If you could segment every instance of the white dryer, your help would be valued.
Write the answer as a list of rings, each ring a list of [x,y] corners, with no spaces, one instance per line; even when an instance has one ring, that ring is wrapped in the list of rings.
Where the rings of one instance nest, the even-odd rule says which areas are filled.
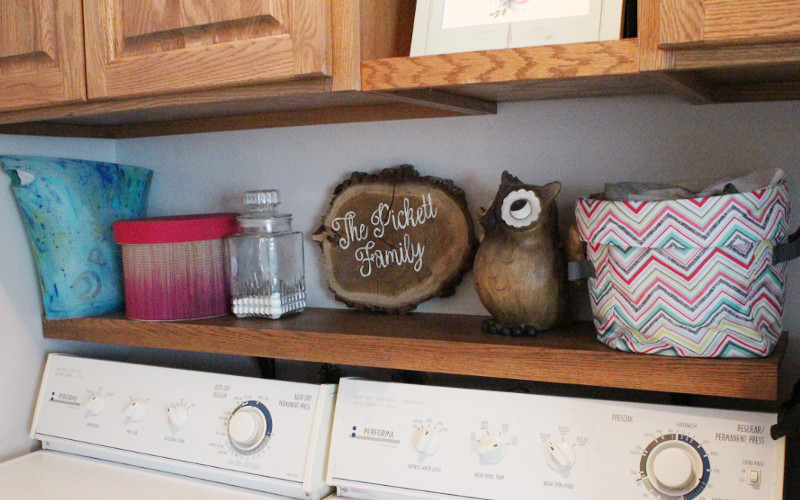
[[[30,435],[42,442],[42,450],[0,464],[0,491],[4,500],[96,499],[137,500],[223,499],[242,500],[291,498],[317,500],[331,492],[324,479],[336,386],[277,381],[114,362],[51,354],[47,360]]]

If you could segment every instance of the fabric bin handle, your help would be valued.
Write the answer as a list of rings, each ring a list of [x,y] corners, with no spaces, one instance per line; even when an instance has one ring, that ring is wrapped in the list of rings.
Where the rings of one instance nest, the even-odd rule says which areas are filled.
[[[800,228],[796,232],[789,236],[787,243],[781,244],[774,247],[772,260],[773,264],[789,261],[800,256]]]
[[[567,277],[568,281],[577,281],[586,279],[592,277],[592,278],[596,276],[594,265],[590,260],[586,259],[587,260],[574,261],[568,262]]]

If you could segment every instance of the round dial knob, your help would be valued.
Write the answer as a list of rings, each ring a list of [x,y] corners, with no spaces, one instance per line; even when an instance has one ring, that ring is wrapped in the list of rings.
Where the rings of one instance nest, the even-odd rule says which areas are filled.
[[[144,416],[146,412],[146,407],[145,402],[141,399],[136,398],[131,400],[128,404],[123,411],[124,416],[130,421],[137,422],[141,420]]]
[[[686,490],[690,491],[697,483],[698,477],[694,470],[692,456],[685,450],[675,447],[671,447],[663,450],[659,450],[654,456],[651,466],[651,479],[655,479],[656,486],[661,486],[667,492],[678,492],[682,495]]]
[[[690,437],[672,434],[660,438],[652,442],[643,455],[642,466],[643,472],[652,488],[662,494],[673,497],[680,497],[692,492],[699,492],[705,487],[710,471],[707,455],[699,444]]]
[[[92,393],[88,399],[84,402],[83,406],[87,413],[95,416],[101,414],[105,408],[105,397],[100,394]]]
[[[167,415],[168,421],[171,426],[176,429],[180,429],[187,423],[188,417],[188,411],[186,407],[182,405],[178,404],[172,404],[167,409]]]
[[[427,456],[435,454],[439,449],[441,442],[439,434],[432,426],[424,426],[417,432],[414,438],[414,448],[421,454]]]
[[[562,440],[550,441],[545,444],[545,456],[547,464],[554,470],[560,472],[564,472],[571,469],[575,463],[574,445]]]
[[[272,433],[272,422],[270,413],[264,405],[257,401],[246,401],[234,410],[230,418],[227,431],[230,442],[238,450],[244,452],[249,452],[254,451],[267,442]]]
[[[494,464],[498,463],[503,459],[505,448],[505,444],[501,437],[496,435],[485,435],[478,440],[477,449],[481,462],[487,464]]]

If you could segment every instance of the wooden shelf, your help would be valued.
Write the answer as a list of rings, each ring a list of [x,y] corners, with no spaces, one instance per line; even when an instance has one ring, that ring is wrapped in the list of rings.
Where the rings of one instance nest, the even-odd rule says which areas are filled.
[[[324,81],[311,80],[123,99],[108,99],[0,113],[0,133],[111,138],[124,138],[228,130],[364,121],[494,114],[497,102],[669,92],[660,80],[638,72],[639,48],[636,38],[620,40],[461,53],[419,57],[400,57],[366,60],[361,63],[361,91],[330,92]]]
[[[630,39],[480,51],[413,57],[392,57],[361,61],[361,90],[332,91],[327,79],[304,80],[121,99],[105,99],[4,112],[0,112],[0,133],[38,135],[109,138],[113,139],[232,130],[368,121],[496,114],[497,103],[552,99],[647,94],[669,94],[694,103],[800,99],[800,42],[787,42],[756,45],[732,44],[661,44],[677,61],[670,70],[642,71],[640,39]]]
[[[398,316],[380,315],[340,309],[310,308],[297,316],[280,320],[237,319],[233,316],[182,322],[145,322],[128,320],[120,315],[64,320],[42,320],[45,338],[261,357],[523,380],[775,401],[778,396],[778,368],[786,348],[786,334],[772,356],[761,359],[696,359],[628,354],[605,347],[596,340],[596,333],[590,322],[576,323],[567,328],[545,332],[534,338],[514,338],[485,334],[480,331],[481,316],[420,313]]]
[[[207,132],[354,122],[459,116],[496,113],[496,104],[466,97],[434,92],[399,95],[353,91],[327,91],[313,81],[281,85],[249,86],[157,96],[94,101],[14,111],[0,112],[0,133],[13,134],[105,138],[113,139]]]
[[[639,38],[608,41],[471,52],[415,57],[398,57],[365,61],[361,63],[362,91],[398,92],[430,88],[460,96],[497,103],[562,98],[573,98],[641,94],[669,94],[693,103],[738,102],[788,100],[800,98],[800,43],[793,41],[763,43],[697,44],[662,44],[660,48],[669,50],[675,61],[669,71],[642,71]]]
[[[639,46],[637,38],[618,40],[457,53],[415,57],[399,57],[365,61],[361,65],[362,91],[399,91],[412,89],[431,88],[495,102],[501,102],[556,98],[664,92],[668,90],[660,82],[639,71]]]

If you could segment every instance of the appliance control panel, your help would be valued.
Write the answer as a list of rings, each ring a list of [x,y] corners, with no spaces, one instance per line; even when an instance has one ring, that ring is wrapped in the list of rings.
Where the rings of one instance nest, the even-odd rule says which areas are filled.
[[[300,498],[320,497],[322,493],[310,494],[317,490],[330,490],[324,484],[324,467],[330,435],[335,386],[288,382],[114,362],[51,354],[46,364],[32,429],[33,437],[43,442],[43,447],[137,465]]]
[[[782,496],[785,440],[772,440],[768,430],[776,421],[776,414],[618,402],[344,379],[340,381],[335,414],[328,480],[343,496],[355,498],[588,499],[780,500]]]

